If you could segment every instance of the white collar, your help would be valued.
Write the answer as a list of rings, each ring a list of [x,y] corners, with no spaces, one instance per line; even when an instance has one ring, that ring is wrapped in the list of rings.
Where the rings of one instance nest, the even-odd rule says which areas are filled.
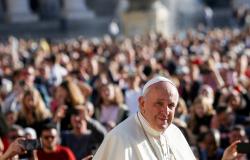
[[[141,121],[141,124],[144,126],[142,126],[148,134],[149,134],[156,138],[160,138],[160,135],[164,133],[159,131],[158,131],[152,128],[148,122],[139,111],[138,114],[139,121]]]

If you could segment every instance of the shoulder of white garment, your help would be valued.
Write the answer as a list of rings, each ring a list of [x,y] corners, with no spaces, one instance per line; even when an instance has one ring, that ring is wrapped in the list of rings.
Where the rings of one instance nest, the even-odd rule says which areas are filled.
[[[164,133],[165,134],[171,134],[175,133],[176,134],[182,134],[182,133],[178,127],[174,124],[171,124],[166,130]]]
[[[95,155],[94,156],[93,160],[109,160],[113,159],[120,160],[127,160],[125,156],[124,158],[123,155],[131,155],[129,152],[128,147],[131,142],[131,138],[133,138],[133,133],[131,133],[131,131],[133,132],[133,128],[135,123],[134,119],[136,118],[133,116],[131,116],[125,120],[113,129],[106,135],[104,140],[100,147],[98,149]]]
[[[166,130],[164,133],[165,136],[167,136],[169,141],[173,141],[177,142],[178,141],[182,141],[186,142],[186,138],[184,136],[182,132],[175,124],[171,124]]]
[[[99,148],[98,149],[93,158],[93,160],[112,160],[110,159],[124,160],[121,155],[122,155],[125,149],[125,145],[123,140],[119,135],[115,134],[108,134],[105,138],[103,142]]]
[[[193,153],[186,139],[181,131],[176,125],[172,124],[165,130],[167,131],[163,132],[167,139],[167,142],[175,156],[176,159],[179,160],[186,159],[191,160],[195,160],[194,154]]]

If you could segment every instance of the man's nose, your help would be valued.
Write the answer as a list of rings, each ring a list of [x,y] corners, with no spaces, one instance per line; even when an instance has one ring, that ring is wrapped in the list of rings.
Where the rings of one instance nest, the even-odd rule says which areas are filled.
[[[164,108],[163,106],[161,112],[165,114],[163,115],[169,115],[170,110],[168,106],[169,105],[164,105]]]

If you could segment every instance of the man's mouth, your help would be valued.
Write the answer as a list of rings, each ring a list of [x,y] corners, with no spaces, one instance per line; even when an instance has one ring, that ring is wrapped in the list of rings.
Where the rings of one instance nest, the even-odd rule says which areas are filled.
[[[158,119],[162,120],[160,121],[167,121],[169,119],[162,117]]]

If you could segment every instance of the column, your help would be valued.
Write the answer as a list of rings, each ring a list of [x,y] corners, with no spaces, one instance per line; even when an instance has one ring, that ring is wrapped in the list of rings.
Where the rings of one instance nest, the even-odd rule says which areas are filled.
[[[169,21],[169,12],[167,8],[158,0],[147,0],[143,1],[139,0],[131,0],[130,3],[128,10],[124,12],[121,16],[121,20],[122,22],[125,35],[131,36],[138,35],[143,35],[152,32],[162,33],[165,36],[170,36],[169,33],[169,29],[170,25],[168,21]]]
[[[36,21],[38,20],[38,16],[32,13],[29,6],[28,0],[6,0],[6,5],[7,9],[6,14],[6,21],[11,22],[27,22]]]
[[[70,20],[74,20],[85,19],[92,18],[94,17],[94,13],[87,8],[85,0],[63,0],[63,5],[62,14],[64,18]]]
[[[0,0],[0,23],[3,19],[4,12],[3,7],[2,0]]]
[[[134,11],[143,10],[143,11],[150,10],[152,6],[152,4],[156,1],[158,0],[142,0],[144,1],[138,0],[129,0],[129,9],[130,11]]]
[[[61,11],[60,1],[58,0],[39,0],[39,14],[42,20],[43,19],[47,19],[45,20],[52,19],[58,19],[60,16],[60,9]]]

